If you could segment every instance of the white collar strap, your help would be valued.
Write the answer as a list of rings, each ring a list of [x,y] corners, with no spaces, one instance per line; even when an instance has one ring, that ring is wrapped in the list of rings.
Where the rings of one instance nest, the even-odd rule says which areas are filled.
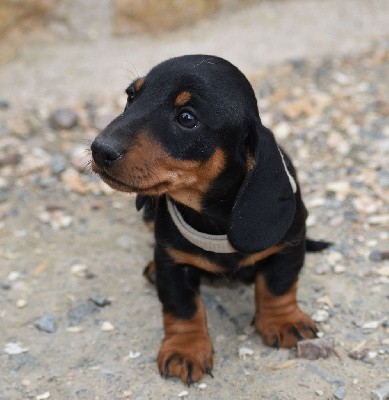
[[[190,242],[196,246],[206,251],[218,253],[232,253],[237,252],[232,246],[228,240],[227,235],[214,235],[201,232],[198,231],[186,223],[182,215],[179,211],[174,203],[170,199],[167,195],[166,197],[168,210],[170,214],[175,225],[182,235],[184,237]]]
[[[286,165],[283,153],[282,152],[278,146],[277,145],[278,149],[279,153],[280,153],[283,165],[286,173],[290,182],[293,192],[294,193],[298,192],[297,191],[297,185],[295,180],[291,174],[290,173]]]

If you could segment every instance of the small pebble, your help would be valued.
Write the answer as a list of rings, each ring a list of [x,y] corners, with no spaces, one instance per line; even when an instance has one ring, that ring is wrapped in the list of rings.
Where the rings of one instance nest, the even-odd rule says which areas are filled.
[[[329,317],[329,313],[328,311],[323,309],[319,309],[312,315],[312,319],[316,322],[322,322],[327,321]]]
[[[372,359],[377,357],[378,353],[375,351],[369,351],[368,354],[369,358]]]
[[[313,360],[320,358],[328,358],[334,351],[335,341],[333,337],[328,336],[320,339],[311,339],[299,341],[297,347],[298,357]]]
[[[384,321],[380,320],[375,320],[373,321],[369,321],[363,324],[362,327],[363,330],[375,330],[379,327],[381,326]]]
[[[46,392],[44,393],[36,396],[36,400],[44,400],[50,398],[50,392]]]
[[[67,327],[66,330],[67,332],[74,333],[78,333],[84,330],[85,329],[81,326],[70,326],[72,327]]]
[[[181,397],[185,397],[189,395],[189,392],[185,390],[181,392],[176,396]]]
[[[66,160],[64,156],[60,154],[56,154],[52,156],[50,162],[50,167],[53,174],[57,175],[61,173],[66,170],[67,166],[67,164]]]
[[[130,351],[128,356],[130,359],[134,359],[139,358],[141,354],[140,352],[136,352]]]
[[[101,325],[100,330],[101,328],[101,331],[105,332],[109,332],[114,330],[114,327],[111,322],[107,321],[104,321]]]
[[[0,288],[4,290],[7,290],[11,289],[11,284],[8,282],[0,282]]]
[[[382,255],[380,251],[378,250],[372,250],[369,255],[370,262],[371,261],[378,262],[383,260]]]
[[[371,391],[371,398],[374,400],[388,400],[389,398],[389,380],[386,380],[378,385],[376,388]]]
[[[90,302],[86,302],[88,303],[81,303],[77,305],[68,312],[67,318],[70,326],[73,327],[78,326],[87,318],[95,314],[96,313],[100,312],[100,309],[94,304]]]
[[[16,302],[16,307],[18,308],[22,308],[26,307],[27,303],[26,300],[22,299],[18,299]]]
[[[94,274],[90,272],[87,266],[83,264],[75,264],[71,266],[70,270],[72,274],[80,278],[86,278],[88,279],[94,277]],[[91,300],[92,302],[96,304],[92,299]]]
[[[333,268],[334,273],[339,274],[340,274],[344,273],[346,269],[345,266],[336,264]]]
[[[207,384],[205,383],[200,383],[198,387],[200,390],[205,390],[207,388]]]
[[[49,117],[49,122],[51,127],[56,130],[63,129],[71,129],[75,127],[78,123],[78,117],[76,113],[72,110],[68,108],[58,108],[53,111]]]
[[[16,271],[12,271],[8,274],[7,279],[7,280],[12,282],[13,281],[17,280],[20,277],[20,273]]]
[[[315,394],[321,397],[322,396],[324,395],[324,391],[318,389],[318,390],[315,391]]]
[[[10,104],[8,100],[4,99],[0,99],[0,109],[2,110],[6,110],[10,108]]]
[[[15,355],[27,352],[29,351],[29,349],[21,346],[21,343],[11,342],[5,344],[4,351],[7,354],[11,355]]]
[[[240,348],[239,349],[239,358],[243,360],[245,360],[247,356],[252,356],[254,353],[255,352],[251,349],[246,347],[242,347]]]
[[[49,314],[47,315],[46,315],[34,322],[34,325],[40,330],[47,333],[52,333],[56,332],[56,323],[55,318],[53,315]]]
[[[72,165],[77,171],[82,172],[86,172],[87,170],[88,163],[91,159],[90,153],[89,155],[86,148],[86,147],[81,145],[77,145],[71,150],[70,155],[70,160]]]
[[[95,304],[100,307],[104,307],[111,304],[111,300],[109,298],[99,295],[94,295],[89,298],[90,302],[91,301]]]
[[[368,352],[368,349],[364,347],[363,347],[359,349],[355,349],[349,352],[348,355],[351,358],[355,360],[363,360],[366,356]]]
[[[334,394],[334,398],[338,400],[343,400],[346,396],[346,391],[345,386],[339,386]]]

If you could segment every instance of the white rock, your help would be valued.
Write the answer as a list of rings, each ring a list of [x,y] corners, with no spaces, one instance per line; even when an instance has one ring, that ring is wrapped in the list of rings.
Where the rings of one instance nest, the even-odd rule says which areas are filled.
[[[36,396],[36,400],[44,400],[50,398],[50,392],[46,392],[44,393]]]
[[[16,307],[18,308],[22,308],[26,307],[27,303],[26,300],[22,299],[18,299],[16,302]]]
[[[130,351],[128,356],[130,359],[134,359],[139,358],[141,354],[139,353],[141,352],[136,352]]]
[[[246,347],[242,347],[240,348],[239,349],[239,358],[245,360],[246,358],[246,356],[251,356],[255,353],[254,352],[252,349]]]
[[[4,348],[4,352],[7,354],[11,355],[15,355],[30,351],[28,350],[30,349],[22,347],[20,343],[12,342],[7,342]]]
[[[334,273],[339,274],[344,273],[346,269],[345,266],[341,265],[335,265],[333,268]]]
[[[200,390],[205,390],[207,386],[206,383],[200,383],[198,387],[199,387]]]
[[[189,395],[189,392],[185,390],[181,392],[178,394],[178,397],[185,397]]]
[[[362,329],[367,330],[374,330],[378,328],[382,324],[383,320],[375,320],[373,321],[369,321],[363,324]]]
[[[101,328],[101,331],[105,332],[109,332],[114,330],[114,327],[112,323],[108,321],[104,321],[101,325],[100,330]]]
[[[328,320],[329,316],[329,315],[328,311],[321,309],[319,309],[313,314],[312,319],[316,322],[323,322]]]

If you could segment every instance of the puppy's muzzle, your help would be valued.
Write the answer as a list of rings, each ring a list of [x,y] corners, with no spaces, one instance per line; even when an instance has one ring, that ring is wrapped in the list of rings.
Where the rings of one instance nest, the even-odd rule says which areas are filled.
[[[121,150],[116,148],[104,141],[97,139],[93,142],[91,147],[93,160],[99,168],[104,169],[112,167],[115,163],[119,161],[123,154]]]

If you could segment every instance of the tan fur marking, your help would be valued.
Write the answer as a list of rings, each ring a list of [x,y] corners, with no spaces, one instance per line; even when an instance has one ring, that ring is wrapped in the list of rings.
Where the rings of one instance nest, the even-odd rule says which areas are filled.
[[[289,291],[279,296],[272,294],[268,288],[265,280],[263,276],[258,274],[256,278],[255,287],[256,312],[255,321],[255,326],[261,335],[264,342],[269,345],[274,346],[275,338],[279,346],[289,348],[296,345],[297,341],[297,337],[293,334],[293,330],[298,331],[302,338],[306,339],[315,337],[316,327],[312,320],[305,313],[301,311],[297,303],[297,281],[292,285]]]
[[[215,263],[201,256],[174,249],[166,249],[175,262],[179,264],[188,264],[211,273],[219,273],[223,271],[222,267]]]
[[[255,162],[255,160],[253,156],[250,152],[248,152],[247,159],[247,171],[249,172],[253,169]]]
[[[269,248],[263,251],[256,253],[251,254],[248,256],[242,259],[239,264],[240,267],[245,267],[253,265],[256,262],[264,259],[274,254],[279,252],[286,246],[282,245],[277,245]]]
[[[192,94],[187,91],[182,91],[184,92],[179,93],[175,100],[175,106],[182,106],[186,104],[190,99]]]
[[[192,383],[200,380],[203,374],[212,369],[213,365],[213,353],[212,344],[208,332],[205,308],[200,296],[196,296],[196,301],[197,311],[191,319],[180,319],[167,312],[163,312],[163,319],[165,335],[162,345],[157,358],[158,367],[162,375],[172,376],[176,376],[181,378],[183,382],[188,383],[188,365],[191,365],[191,377]]]
[[[167,193],[174,199],[200,212],[203,197],[214,179],[216,179],[225,167],[226,157],[223,151],[218,147],[208,160],[204,161],[184,160],[177,160],[168,155],[162,146],[146,131],[138,136],[123,158],[110,169],[110,175],[120,181],[123,185],[111,180],[96,168],[94,170],[114,189],[126,192],[136,192],[154,196],[158,196]]]
[[[135,83],[134,88],[135,86],[135,91],[139,91],[143,85],[145,81],[145,78],[143,77],[141,78],[139,78]]]

